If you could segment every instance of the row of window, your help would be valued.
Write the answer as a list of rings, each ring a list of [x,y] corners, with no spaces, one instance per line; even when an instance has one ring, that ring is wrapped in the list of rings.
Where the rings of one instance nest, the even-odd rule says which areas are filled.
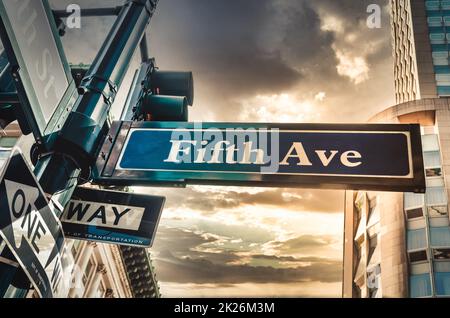
[[[433,16],[427,18],[428,25],[430,29],[435,27],[450,26],[450,16]]]
[[[408,251],[412,251],[427,248],[428,242],[426,228],[420,228],[422,229],[407,230],[407,247]],[[431,247],[450,247],[450,228],[448,225],[441,227],[429,227],[430,240]]]
[[[424,250],[413,251],[409,252],[408,255],[410,263],[413,264],[423,262],[427,262],[429,259],[427,251],[427,249],[422,249]],[[447,260],[445,261],[450,261],[450,248],[446,247],[448,248],[440,248],[432,249],[432,254],[433,260],[438,261]]]
[[[435,133],[422,135],[424,165],[426,177],[427,189],[425,194],[417,194],[405,193],[404,198],[404,207],[408,226],[407,235],[407,246],[410,269],[409,288],[411,297],[427,297],[435,295],[439,296],[450,295],[450,231],[448,215],[448,197],[443,176],[439,139]],[[433,52],[434,62],[444,59],[448,59],[448,52]],[[450,77],[437,75],[437,79],[450,82]]]
[[[434,0],[432,1],[425,1],[425,4],[426,10],[432,11],[439,10],[450,10],[450,1],[448,0]]]
[[[379,209],[377,205],[378,201],[376,196],[372,197],[365,192],[358,192],[354,203],[357,211],[356,216],[357,229],[354,236],[355,240],[355,250],[357,261],[355,274],[354,278],[355,288],[363,297],[375,298],[380,296],[381,284],[381,270],[380,261],[381,257],[378,242],[378,235],[380,231],[379,223],[380,219]]]
[[[411,275],[410,278],[411,293],[411,297],[425,297],[432,296],[432,291],[431,278],[429,274],[425,273],[426,274]],[[437,296],[441,296],[450,295],[450,273],[441,272],[437,272],[433,274],[434,280],[435,292]]]

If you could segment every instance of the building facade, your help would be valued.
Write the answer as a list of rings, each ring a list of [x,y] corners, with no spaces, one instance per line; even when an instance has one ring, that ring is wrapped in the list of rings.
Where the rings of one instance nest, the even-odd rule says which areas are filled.
[[[371,122],[384,123],[416,123],[421,125],[423,154],[427,189],[425,194],[367,192],[346,192],[344,250],[343,297],[450,297],[450,233],[448,205],[450,178],[450,99],[440,98],[438,99],[425,99],[404,103],[390,108],[372,118]]]
[[[395,87],[397,105],[386,110],[372,118],[370,122],[385,123],[416,123],[421,125],[423,153],[427,188],[426,194],[363,192],[346,192],[345,217],[343,289],[343,297],[450,297],[450,233],[448,209],[450,178],[450,7],[449,0],[391,0],[391,21]]]
[[[156,298],[160,297],[159,287],[149,253],[145,248],[129,247],[110,244],[78,240],[66,239],[65,244],[64,263],[68,265],[66,275],[70,276],[66,293],[68,298]],[[27,297],[34,298],[38,297],[36,291],[14,283],[20,265],[15,260],[4,242],[0,239],[0,290],[0,297],[9,298]],[[0,171],[8,158],[12,149],[21,136],[20,128],[16,123],[12,123],[4,130],[0,130]]]
[[[444,0],[439,1],[409,0],[391,0],[391,21],[395,87],[396,100],[398,104],[409,101],[426,98],[435,98],[445,96],[450,96],[450,68],[449,64],[450,20],[450,1]]]

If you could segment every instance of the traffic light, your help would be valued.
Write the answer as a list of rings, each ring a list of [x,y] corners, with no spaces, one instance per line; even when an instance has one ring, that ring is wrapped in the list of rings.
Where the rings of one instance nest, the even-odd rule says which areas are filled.
[[[21,108],[19,97],[15,86],[10,63],[7,58],[5,51],[0,54],[0,126],[3,130],[11,123],[17,119],[23,134],[28,134],[32,131],[29,127],[24,114]]]
[[[145,120],[158,121],[188,121],[188,106],[193,104],[194,99],[193,84],[193,77],[192,72],[166,71],[161,71],[154,68],[144,82],[144,93],[142,97],[139,111]]]

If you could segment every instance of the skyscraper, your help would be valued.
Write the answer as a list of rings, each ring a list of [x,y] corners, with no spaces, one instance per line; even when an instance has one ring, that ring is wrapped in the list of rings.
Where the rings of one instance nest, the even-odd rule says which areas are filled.
[[[444,21],[447,21],[450,29],[450,1],[441,1],[449,4],[449,11],[441,10],[440,1],[404,0],[391,0],[391,21],[395,87],[396,98],[397,104],[418,99],[450,95],[450,90],[445,88],[445,74],[450,75],[450,69],[448,65],[448,56],[449,48],[445,43],[447,39],[445,32],[446,27]],[[426,10],[430,2],[434,3],[436,10],[430,11]],[[438,67],[434,68],[434,61]],[[437,41],[437,37],[443,38]]]
[[[450,71],[449,61],[450,41],[450,1],[391,0],[394,68],[396,99],[399,104],[387,109],[372,118],[370,122],[395,123],[416,123],[421,125],[423,151],[427,188],[426,194],[399,193],[355,192],[348,191],[346,195],[343,285],[343,297],[450,297],[450,232],[448,206],[450,190],[450,98]]]

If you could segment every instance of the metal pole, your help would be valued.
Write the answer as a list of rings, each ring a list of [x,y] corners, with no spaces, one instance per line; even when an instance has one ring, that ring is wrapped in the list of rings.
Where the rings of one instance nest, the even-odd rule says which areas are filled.
[[[142,61],[143,63],[149,60],[148,48],[147,43],[146,35],[145,33],[140,43],[141,63]]]
[[[120,12],[122,8],[122,6],[115,6],[117,7],[99,8],[93,8],[81,9],[81,13],[80,11],[81,16],[87,17],[108,16],[117,16]],[[71,15],[72,13],[73,12],[68,12],[65,10],[53,10],[53,13],[56,18],[65,18]]]
[[[44,191],[52,197],[52,201],[62,210],[69,200],[77,184],[80,176],[90,176],[90,165],[94,163],[97,149],[103,139],[109,111],[127,70],[133,55],[142,38],[155,9],[158,0],[132,0],[124,4],[112,28],[81,85],[80,96],[75,103],[74,110],[69,116],[63,128],[52,152],[40,156],[34,171]]]

